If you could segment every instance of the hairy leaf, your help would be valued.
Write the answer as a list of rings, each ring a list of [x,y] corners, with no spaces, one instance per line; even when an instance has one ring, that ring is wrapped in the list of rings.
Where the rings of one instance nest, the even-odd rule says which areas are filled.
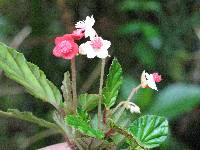
[[[79,99],[79,103],[81,108],[86,111],[90,111],[94,109],[98,104],[99,96],[98,94],[81,94],[78,99]]]
[[[19,119],[33,123],[43,127],[55,129],[55,130],[60,131],[60,128],[55,124],[47,121],[43,119],[39,118],[35,116],[30,112],[20,112],[19,110],[15,109],[8,109],[8,111],[7,112],[1,111],[0,112],[0,116],[5,117],[10,117]]]
[[[62,103],[62,97],[59,91],[55,85],[47,79],[43,71],[42,71],[35,65],[29,62],[25,59],[24,55],[9,47],[2,43],[0,43],[0,69],[1,69],[5,72],[6,76],[14,80],[25,87],[26,90],[31,94],[38,98],[43,99],[41,100],[51,103],[55,108],[56,106],[57,110]]]
[[[133,122],[128,129],[131,134],[145,147],[148,148],[153,148],[158,146],[167,138],[168,132],[168,121],[163,117],[151,115],[146,115],[142,117],[141,117]]]
[[[89,123],[85,121],[79,116],[72,115],[68,115],[65,120],[66,120],[67,124],[71,126],[72,126],[77,129],[84,134],[86,134],[86,135],[100,139],[101,139],[105,136],[104,135],[100,130],[96,130],[91,127]]]
[[[118,95],[118,92],[122,83],[122,69],[117,59],[113,59],[111,66],[109,70],[109,74],[108,74],[106,82],[106,86],[104,87],[102,95],[103,95],[103,101],[106,107],[110,108],[110,107],[114,105]]]

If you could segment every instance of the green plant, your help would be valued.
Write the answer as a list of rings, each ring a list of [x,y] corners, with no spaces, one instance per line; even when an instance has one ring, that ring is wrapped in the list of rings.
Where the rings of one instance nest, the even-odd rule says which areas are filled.
[[[98,36],[92,27],[88,28],[78,29],[71,34],[67,34],[62,37],[57,37],[55,41],[56,45],[53,51],[53,55],[67,59],[71,59],[71,72],[72,79],[71,81],[69,72],[65,72],[62,88],[61,86],[63,97],[58,88],[50,81],[46,77],[43,71],[42,71],[35,65],[27,61],[23,55],[14,49],[9,47],[2,43],[0,43],[0,68],[4,71],[6,76],[20,84],[32,95],[41,100],[51,104],[55,109],[52,115],[53,123],[35,116],[30,112],[21,112],[14,109],[10,109],[6,112],[0,110],[0,115],[3,116],[12,117],[31,122],[37,124],[42,127],[48,128],[54,131],[54,133],[61,133],[72,147],[72,150],[75,145],[78,149],[104,149],[118,148],[122,147],[126,149],[150,149],[158,146],[167,138],[168,130],[168,122],[164,117],[152,115],[145,115],[141,117],[135,116],[137,117],[133,120],[125,110],[130,110],[131,113],[140,113],[140,108],[134,103],[130,102],[137,91],[141,88],[146,88],[148,87],[157,90],[155,82],[161,82],[161,76],[157,73],[149,74],[144,71],[141,76],[141,82],[138,86],[133,88],[126,101],[121,101],[117,106],[116,103],[121,85],[123,81],[121,66],[116,58],[114,58],[110,67],[108,75],[104,87],[104,74],[105,60],[108,55],[107,50],[111,43]],[[87,93],[77,96],[76,89],[76,74],[75,57],[78,52],[77,45],[73,40],[80,40],[83,36],[83,30],[86,38],[86,31],[90,33],[89,36],[91,36],[95,33],[89,44],[87,42],[79,47],[79,53],[86,54],[90,59],[96,56],[102,58],[102,62],[99,93],[97,94],[89,94]],[[98,112],[94,109],[98,107]],[[76,24],[77,28],[79,28],[78,23]],[[88,17],[85,19],[94,19]],[[87,21],[79,22],[81,24]],[[91,51],[87,51],[89,47]],[[90,52],[94,49],[93,53]],[[87,49],[84,49],[86,45]]]

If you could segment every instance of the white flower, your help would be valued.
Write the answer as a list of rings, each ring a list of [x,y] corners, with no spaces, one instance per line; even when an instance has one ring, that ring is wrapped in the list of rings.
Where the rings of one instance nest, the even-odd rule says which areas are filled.
[[[75,28],[79,29],[83,29],[85,32],[84,31],[85,37],[85,38],[90,37],[90,39],[94,38],[96,35],[96,31],[91,27],[94,25],[95,21],[92,15],[90,18],[88,15],[85,20],[77,22],[75,25]]]
[[[126,102],[124,105],[126,109],[129,109],[131,113],[140,113],[140,109],[135,103],[131,102]]]
[[[157,88],[153,74],[149,74],[144,71],[143,72],[141,76],[141,86],[144,88],[149,87],[153,89],[158,91]]]
[[[79,48],[79,53],[83,55],[87,55],[88,58],[94,58],[96,56],[99,58],[106,58],[108,55],[109,57],[108,53],[108,49],[111,45],[111,42],[107,40],[104,40],[100,37],[96,37],[91,40],[92,41],[87,41],[87,42],[80,45]]]

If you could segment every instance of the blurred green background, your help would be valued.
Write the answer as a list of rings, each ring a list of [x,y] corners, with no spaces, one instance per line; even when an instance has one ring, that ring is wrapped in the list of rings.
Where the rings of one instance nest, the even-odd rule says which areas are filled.
[[[113,57],[117,57],[122,66],[124,79],[123,85],[120,94],[119,100],[125,99],[131,90],[131,88],[139,83],[141,72],[145,70],[150,73],[156,71],[162,74],[163,80],[158,86],[159,92],[148,89],[143,89],[138,92],[135,98],[135,103],[141,107],[142,114],[155,114],[167,117],[170,123],[170,135],[165,143],[158,149],[165,150],[200,150],[200,60],[200,0],[56,0],[0,0],[0,41],[18,49],[25,55],[28,60],[38,65],[46,74],[48,78],[60,87],[64,72],[70,69],[69,62],[64,60],[58,59],[52,56],[52,50],[54,46],[54,37],[71,32],[76,22],[85,19],[86,16],[93,15],[96,21],[95,28],[98,34],[104,38],[109,40],[113,43],[110,49],[111,58],[107,62],[106,73]],[[34,149],[63,141],[61,135],[51,135],[50,137],[51,132],[32,124],[14,119],[0,117],[0,149],[5,150]],[[38,116],[50,120],[50,115],[53,109],[50,105],[36,100],[24,91],[24,89],[4,76],[4,72],[0,71],[0,110],[6,110],[9,108],[17,108],[22,111],[31,111]],[[98,86],[99,58],[89,60],[82,56],[77,56],[78,81],[79,93],[87,92],[93,93],[98,91]]]

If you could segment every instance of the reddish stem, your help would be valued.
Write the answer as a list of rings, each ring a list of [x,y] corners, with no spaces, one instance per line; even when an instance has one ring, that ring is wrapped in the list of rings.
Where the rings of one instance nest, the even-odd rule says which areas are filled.
[[[105,137],[108,138],[111,136],[113,135],[111,134],[115,133],[115,130],[114,129],[110,129],[109,131],[105,133]]]
[[[103,123],[106,124],[107,118],[107,108],[104,108],[103,115]]]

